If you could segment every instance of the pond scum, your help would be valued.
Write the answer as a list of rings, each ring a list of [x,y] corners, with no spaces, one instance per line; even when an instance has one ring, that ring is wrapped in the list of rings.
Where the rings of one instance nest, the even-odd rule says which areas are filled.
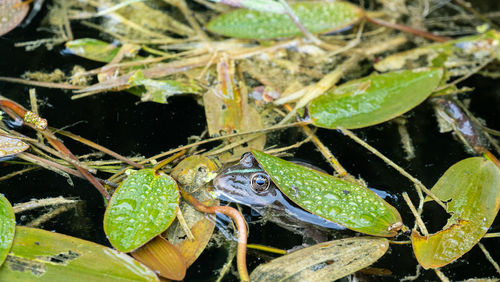
[[[470,76],[499,77],[500,42],[499,11],[485,13],[467,1],[346,1],[224,0],[142,0],[112,1],[73,0],[35,1],[8,0],[0,3],[0,35],[5,36],[23,22],[27,26],[40,11],[46,14],[41,26],[53,36],[14,44],[26,50],[64,48],[66,53],[103,64],[91,70],[75,64],[69,74],[57,68],[50,72],[28,69],[21,77],[1,76],[0,81],[30,86],[30,110],[0,93],[0,149],[2,182],[43,167],[67,178],[70,187],[73,177],[87,179],[100,193],[106,206],[103,227],[111,248],[84,240],[36,228],[70,210],[81,207],[81,199],[58,197],[37,199],[12,206],[7,196],[0,197],[0,281],[44,279],[55,281],[64,279],[101,281],[132,280],[155,281],[159,279],[183,280],[205,248],[223,245],[227,250],[227,262],[218,269],[203,269],[204,273],[217,273],[206,280],[239,279],[243,281],[329,281],[347,277],[368,277],[385,280],[455,279],[454,270],[446,265],[465,265],[475,258],[465,255],[476,245],[491,271],[480,277],[459,277],[495,281],[500,277],[497,250],[487,249],[483,241],[498,240],[499,234],[494,224],[500,205],[499,133],[469,111],[468,104],[473,87],[467,85]],[[36,88],[61,89],[74,100],[121,91],[121,95],[136,95],[139,102],[169,104],[172,96],[189,95],[205,108],[206,130],[185,145],[150,156],[124,157],[74,132],[51,127],[51,121],[39,116]],[[303,235],[305,244],[287,251],[247,242],[248,233],[259,226],[247,223],[238,204],[221,205],[211,185],[221,166],[232,164],[249,151],[280,192],[302,209],[347,228],[332,231],[322,240],[309,241],[312,228],[291,231]],[[432,106],[441,132],[452,132],[470,156],[441,172],[441,177],[431,189],[385,155],[351,131],[387,123],[395,124],[408,163],[417,156],[405,114],[424,102]],[[351,175],[315,132],[320,128],[348,137],[389,166],[409,180],[414,186],[398,187],[396,208],[370,190],[362,176]],[[332,175],[282,160],[310,141],[334,170]],[[411,245],[412,253],[400,254],[413,258],[415,272],[395,275],[398,263],[372,265],[396,245]],[[432,200],[448,223],[431,233],[425,224],[432,219],[423,204]],[[77,156],[61,141],[69,137],[99,152]],[[304,138],[278,142],[276,136],[290,127],[301,131]],[[259,253],[259,266],[246,267],[247,248]],[[16,216],[32,213],[33,221],[16,225]],[[83,28],[94,31],[95,38],[80,37]],[[216,230],[222,218],[226,226]],[[230,277],[233,266],[239,276]],[[50,206],[50,212],[39,211]]]

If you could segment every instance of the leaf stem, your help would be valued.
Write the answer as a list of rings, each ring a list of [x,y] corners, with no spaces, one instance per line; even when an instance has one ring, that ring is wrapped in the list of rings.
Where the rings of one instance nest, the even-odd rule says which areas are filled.
[[[407,26],[393,23],[389,22],[379,19],[370,17],[367,15],[365,15],[365,19],[368,21],[377,25],[383,26],[394,29],[398,30],[428,39],[438,42],[445,42],[449,40],[452,40],[450,39],[452,38],[439,36],[426,31],[417,29]]]
[[[212,214],[221,213],[233,219],[236,225],[238,233],[237,265],[237,266],[241,281],[250,281],[246,265],[246,253],[247,233],[246,224],[245,220],[243,216],[240,212],[233,208],[228,206],[206,206],[200,202],[190,194],[185,191],[181,188],[179,189],[183,198],[195,207],[198,211]]]

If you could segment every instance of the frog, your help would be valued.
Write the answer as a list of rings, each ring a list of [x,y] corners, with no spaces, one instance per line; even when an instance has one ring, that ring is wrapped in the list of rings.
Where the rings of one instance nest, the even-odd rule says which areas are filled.
[[[253,155],[249,151],[241,156],[241,158],[237,164],[224,168],[218,174],[213,181],[214,187],[214,192],[218,198],[231,202],[235,202],[250,207],[266,218],[284,228],[292,231],[296,233],[304,235],[304,232],[310,232],[311,228],[324,231],[333,229],[342,231],[345,227],[323,218],[308,212],[294,204],[290,199],[286,197],[272,181],[270,177],[259,164]],[[300,162],[295,162],[321,171],[323,171],[313,166]]]

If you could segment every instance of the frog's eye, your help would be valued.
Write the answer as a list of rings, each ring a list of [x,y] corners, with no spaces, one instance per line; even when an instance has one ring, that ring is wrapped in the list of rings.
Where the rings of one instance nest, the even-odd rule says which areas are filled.
[[[267,174],[258,172],[252,175],[251,180],[251,187],[254,192],[259,193],[266,191],[269,188],[271,180]]]

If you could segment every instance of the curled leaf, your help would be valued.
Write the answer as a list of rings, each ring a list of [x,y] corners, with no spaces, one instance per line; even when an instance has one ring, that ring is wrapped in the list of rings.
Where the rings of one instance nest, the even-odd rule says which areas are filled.
[[[452,262],[470,250],[485,234],[497,215],[500,205],[500,169],[491,161],[482,157],[475,157],[460,161],[448,169],[431,190],[440,200],[447,203],[447,210],[451,215],[446,226],[438,233],[425,237],[413,231],[411,236],[414,252],[420,264],[425,268],[435,268],[443,266]]]
[[[159,275],[168,279],[177,280],[182,280],[186,273],[186,264],[184,258],[177,248],[168,241],[160,236],[158,236],[137,250],[131,253],[134,258],[143,263]]]
[[[359,237],[338,240],[322,243],[296,251],[257,267],[251,274],[251,281],[333,281],[343,277],[372,264],[385,254],[389,245],[388,240],[384,238]]]

